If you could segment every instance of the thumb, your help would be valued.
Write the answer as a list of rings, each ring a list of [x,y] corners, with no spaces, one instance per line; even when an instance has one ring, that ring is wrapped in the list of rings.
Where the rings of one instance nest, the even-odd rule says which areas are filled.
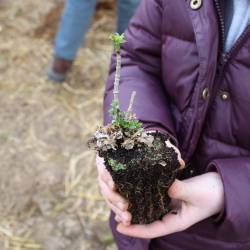
[[[172,144],[168,139],[167,141],[165,141],[166,146],[170,148],[173,148],[176,153],[177,153],[177,157],[180,165],[180,169],[183,169],[185,167],[185,163],[181,156],[181,154],[178,148]]]
[[[181,181],[180,181],[176,179],[168,191],[168,195],[173,199],[181,200],[186,201],[188,201],[189,200],[191,195],[191,191],[189,186],[188,183]]]

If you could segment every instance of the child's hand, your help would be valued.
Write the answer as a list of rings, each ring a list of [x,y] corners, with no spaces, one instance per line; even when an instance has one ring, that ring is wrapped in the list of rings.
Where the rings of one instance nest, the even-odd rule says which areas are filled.
[[[207,218],[220,212],[224,205],[224,190],[221,178],[218,173],[212,172],[182,181],[175,181],[169,190],[169,195],[173,200],[175,204],[174,210],[163,217],[163,219],[148,225],[131,225],[127,226],[121,223],[118,225],[117,230],[121,233],[134,237],[145,238],[154,238],[182,231],[199,222]]]
[[[116,215],[116,219],[122,221],[123,221],[124,225],[129,225],[131,220],[131,214],[127,211],[128,205],[127,201],[115,191],[115,186],[111,176],[105,167],[103,158],[101,158],[97,156],[96,161],[98,173],[98,179],[101,192],[105,200],[110,208]]]
[[[111,176],[105,167],[103,158],[101,158],[97,156],[96,161],[98,173],[98,179],[101,192],[111,210],[115,213],[115,217],[116,221],[121,222],[125,225],[130,225],[131,219],[131,214],[127,211],[128,207],[128,204],[126,200],[115,191],[115,186]],[[170,141],[166,141],[166,146],[169,147],[173,147],[176,152],[178,156],[178,159],[180,163],[180,169],[185,167],[185,162],[182,160],[180,152],[177,147],[174,146]]]
[[[165,141],[166,146],[170,148],[173,148],[176,153],[177,153],[177,157],[180,164],[180,169],[183,169],[185,167],[185,163],[181,156],[181,154],[178,148],[172,144],[168,139],[167,141]]]

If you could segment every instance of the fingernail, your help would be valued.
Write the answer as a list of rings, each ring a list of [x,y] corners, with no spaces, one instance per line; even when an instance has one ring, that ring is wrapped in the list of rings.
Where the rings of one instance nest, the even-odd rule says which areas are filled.
[[[171,211],[170,213],[174,215],[177,215],[179,213],[176,211]]]

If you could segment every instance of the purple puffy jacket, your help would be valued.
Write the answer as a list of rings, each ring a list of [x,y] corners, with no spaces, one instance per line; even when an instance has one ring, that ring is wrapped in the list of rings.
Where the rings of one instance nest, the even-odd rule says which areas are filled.
[[[143,122],[145,127],[159,130],[170,135],[180,149],[184,159],[192,169],[188,176],[201,174],[213,168],[217,170],[222,177],[225,193],[225,208],[219,217],[207,219],[182,232],[155,239],[151,241],[133,238],[119,234],[115,229],[115,223],[111,215],[111,227],[120,250],[164,250],[182,250],[207,249],[224,250],[229,249],[250,250],[250,27],[246,29],[229,53],[223,53],[224,40],[223,7],[223,0],[143,0],[125,34],[127,42],[122,48],[122,73],[120,91],[121,105],[123,109],[127,108],[130,95],[134,89],[137,93],[134,109],[139,119]],[[104,102],[104,113],[105,123],[110,121],[108,111],[112,96],[115,65],[113,57],[110,74],[106,87]]]

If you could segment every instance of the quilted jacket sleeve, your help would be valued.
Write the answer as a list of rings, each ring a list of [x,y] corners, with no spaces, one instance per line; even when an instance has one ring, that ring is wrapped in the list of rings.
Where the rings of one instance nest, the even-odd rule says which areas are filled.
[[[131,93],[135,90],[137,94],[133,108],[133,110],[136,114],[138,119],[143,123],[146,128],[159,131],[167,134],[175,141],[176,136],[168,103],[167,95],[162,85],[161,74],[161,34],[162,10],[161,1],[157,0],[143,0],[134,17],[131,21],[125,35],[126,42],[122,48],[122,64],[120,90],[120,102],[122,111],[127,109]],[[110,70],[110,74],[106,85],[104,99],[104,123],[107,124],[111,119],[108,113],[109,107],[113,97],[113,86],[115,70],[115,57],[113,54]]]
[[[225,239],[231,238],[233,242],[234,241],[242,241],[240,242],[250,241],[250,157],[239,157],[235,158],[223,159],[214,160],[209,166],[209,170],[214,170],[215,168],[221,176],[224,185],[225,197],[225,207],[224,211],[220,214],[218,224],[218,231],[220,238]]]

